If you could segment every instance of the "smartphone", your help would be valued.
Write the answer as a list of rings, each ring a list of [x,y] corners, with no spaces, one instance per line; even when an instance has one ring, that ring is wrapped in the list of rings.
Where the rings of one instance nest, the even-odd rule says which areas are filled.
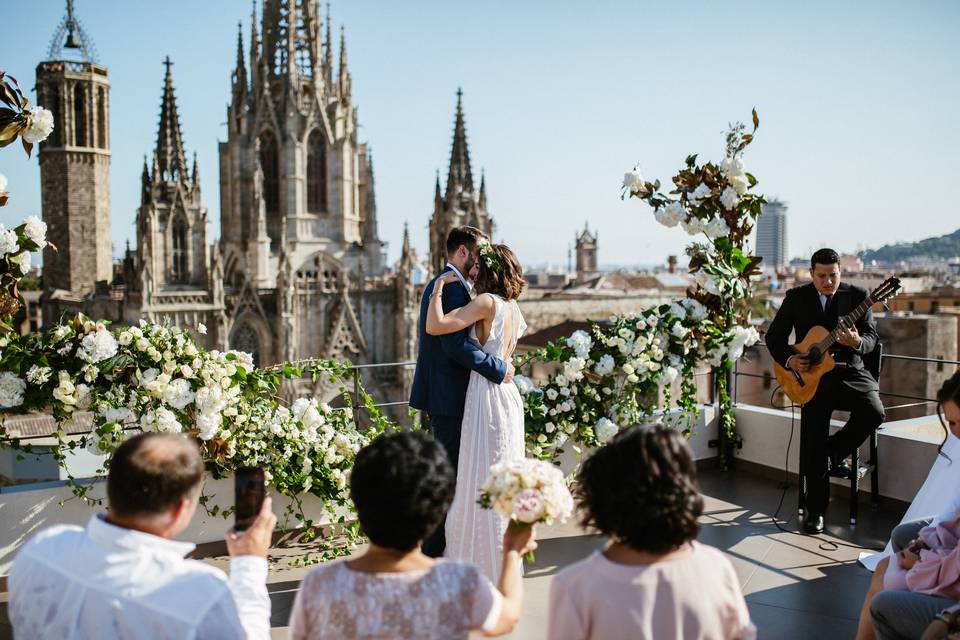
[[[242,531],[249,528],[260,512],[265,496],[265,487],[264,470],[259,467],[241,467],[235,471],[235,530]]]

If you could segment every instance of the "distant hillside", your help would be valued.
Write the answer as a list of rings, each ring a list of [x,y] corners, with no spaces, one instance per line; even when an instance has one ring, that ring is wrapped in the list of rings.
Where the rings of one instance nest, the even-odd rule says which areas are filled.
[[[863,251],[859,255],[864,262],[875,261],[885,263],[890,263],[918,257],[927,257],[948,259],[960,255],[960,229],[952,233],[938,237],[929,238],[911,243],[902,243],[891,245],[886,245],[878,249]]]

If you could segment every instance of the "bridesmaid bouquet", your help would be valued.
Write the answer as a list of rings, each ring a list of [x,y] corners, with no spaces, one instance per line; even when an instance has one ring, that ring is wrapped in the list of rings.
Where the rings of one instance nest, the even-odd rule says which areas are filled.
[[[539,523],[550,524],[557,520],[564,522],[571,516],[573,509],[573,499],[560,469],[546,462],[533,459],[524,459],[515,462],[497,463],[490,468],[490,473],[482,488],[478,502],[481,507],[495,511],[510,521],[510,526],[528,527]],[[527,561],[533,561],[532,554],[525,554]]]

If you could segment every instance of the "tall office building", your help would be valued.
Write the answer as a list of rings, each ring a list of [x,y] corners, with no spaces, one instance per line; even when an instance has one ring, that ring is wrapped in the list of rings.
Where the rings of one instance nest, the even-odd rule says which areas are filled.
[[[788,262],[787,247],[787,204],[775,199],[767,203],[763,207],[762,214],[757,221],[756,244],[756,254],[763,259],[761,266],[766,270],[772,270],[784,265]]]

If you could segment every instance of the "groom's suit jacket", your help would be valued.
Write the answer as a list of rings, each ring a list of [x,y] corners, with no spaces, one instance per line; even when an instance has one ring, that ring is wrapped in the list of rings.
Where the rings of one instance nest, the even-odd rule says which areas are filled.
[[[426,331],[426,319],[431,295],[437,279],[452,270],[448,266],[426,286],[420,305],[418,358],[411,391],[410,406],[434,416],[463,416],[464,404],[471,369],[499,385],[506,375],[506,364],[500,359],[485,353],[469,336],[469,328],[443,336],[431,336]],[[442,305],[445,314],[470,302],[469,291],[458,281],[443,286]]]

